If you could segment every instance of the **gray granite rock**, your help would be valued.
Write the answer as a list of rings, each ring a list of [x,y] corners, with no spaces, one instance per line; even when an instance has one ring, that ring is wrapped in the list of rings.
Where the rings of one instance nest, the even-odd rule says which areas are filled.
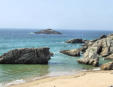
[[[79,64],[80,63],[91,65],[98,66],[99,64],[99,58],[102,57],[106,57],[106,59],[112,59],[113,57],[113,34],[106,36],[104,35],[98,39],[94,41],[95,40],[91,41],[87,41],[87,44],[86,42],[84,46],[86,46],[86,49],[84,53],[83,58],[78,60]]]
[[[20,49],[15,49],[3,54],[4,55],[0,56],[0,64],[47,64],[52,54],[49,52],[49,48],[24,48]]]

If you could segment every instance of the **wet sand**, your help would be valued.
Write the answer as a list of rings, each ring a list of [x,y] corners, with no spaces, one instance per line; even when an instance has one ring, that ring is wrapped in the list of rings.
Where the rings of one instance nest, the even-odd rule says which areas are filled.
[[[30,81],[25,83],[14,85],[8,86],[11,87],[108,87],[112,85],[113,85],[113,71],[83,71],[85,72],[81,72],[77,74],[68,76],[64,76],[48,77],[44,78],[35,80],[34,81]]]

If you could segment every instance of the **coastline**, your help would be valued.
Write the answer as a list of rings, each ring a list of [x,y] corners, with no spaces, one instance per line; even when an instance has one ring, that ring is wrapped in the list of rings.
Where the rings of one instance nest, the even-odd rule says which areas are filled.
[[[59,72],[55,73],[50,73],[46,75],[42,76],[33,77],[29,78],[19,79],[7,82],[8,83],[0,84],[4,87],[11,87],[9,86],[13,87],[11,86],[15,85],[13,86],[17,85],[31,82],[38,80],[41,80],[47,78],[57,77],[68,76],[72,76],[76,74],[77,75],[79,73],[88,71],[89,70],[80,70],[78,71],[74,72],[76,71],[70,72],[65,72],[64,74],[64,71],[61,75],[61,72],[57,73]],[[93,69],[89,71],[95,70],[101,70],[99,69]],[[1,86],[0,85],[0,87],[1,87]]]
[[[73,75],[57,76],[53,76],[51,77],[47,76],[42,78],[31,81],[26,82],[24,83],[13,85],[7,86],[10,87],[84,87],[82,86],[87,87],[108,87],[112,85],[113,85],[113,70],[109,71],[95,70],[91,70],[89,71],[82,71],[79,73],[77,73]]]
[[[91,46],[92,47],[95,42],[94,48],[96,46],[97,48],[95,49],[91,48],[87,52],[86,54],[89,56],[89,57],[85,57],[81,59],[83,59],[83,62],[81,62],[85,65],[79,64],[78,63],[78,59],[80,59],[81,57],[79,54],[79,57],[68,56],[60,53],[59,51],[62,50],[68,49],[70,50],[74,48],[78,49],[79,51],[78,55],[81,51],[79,48],[85,45],[77,44],[77,45],[62,43],[61,42],[70,38],[74,37],[80,34],[73,34],[71,30],[71,32],[68,37],[63,36],[59,39],[57,36],[53,37],[47,36],[48,37],[44,40],[42,39],[46,36],[39,36],[40,40],[39,39],[37,40],[36,36],[31,37],[35,39],[31,40],[27,38],[25,38],[29,36],[30,35],[26,35],[23,40],[29,41],[32,42],[27,45],[26,45],[27,43],[26,43],[21,46],[24,47],[25,45],[31,49],[32,43],[34,46],[38,46],[36,45],[39,44],[39,48],[41,45],[45,45],[45,43],[49,41],[51,42],[46,45],[51,48],[51,52],[55,52],[55,56],[52,56],[55,58],[51,58],[50,63],[49,65],[43,65],[45,66],[38,64],[36,66],[34,65],[29,65],[29,66],[25,64],[21,65],[15,65],[14,67],[13,63],[11,66],[7,65],[6,66],[2,65],[1,65],[0,69],[2,77],[3,76],[0,81],[4,81],[3,85],[5,84],[6,86],[11,87],[51,87],[49,86],[56,87],[73,87],[77,86],[78,87],[82,87],[80,83],[84,83],[84,86],[84,87],[104,87],[108,86],[113,85],[112,83],[108,83],[113,81],[112,77],[111,79],[112,75],[109,73],[113,73],[110,71],[93,71],[99,69],[97,68],[92,71],[90,70],[89,72],[89,69],[93,69],[91,65],[99,65],[98,64],[99,60],[92,61],[93,58],[95,58],[98,58],[94,55],[96,52],[96,55],[101,53],[104,54],[103,52],[107,50],[105,49],[107,45],[105,44],[102,45],[103,48],[100,47],[101,50],[98,50],[98,44],[95,44],[99,41],[101,43],[107,42],[106,41],[106,39],[104,38],[105,41],[102,40],[103,36],[101,36],[101,38],[97,39],[96,40],[96,36],[91,36],[95,39],[94,40],[88,37],[90,36],[85,36],[83,37],[88,38],[88,40],[84,40],[87,42],[85,50],[87,50],[90,46],[90,44],[87,44],[91,42]],[[104,60],[104,62],[101,57],[100,62],[99,66],[109,61]],[[110,81],[106,84],[104,84],[100,82],[101,80],[103,83],[103,78],[105,83],[109,80]],[[75,73],[77,72],[71,73],[76,70],[85,70]],[[16,41],[17,43],[16,39],[20,38],[23,34],[15,38],[15,43]],[[109,43],[112,41],[112,37],[109,37],[108,35],[108,37],[110,41],[108,41]],[[64,75],[64,73],[62,73],[62,71],[67,73],[68,70],[69,74],[68,75]],[[88,58],[91,57],[89,55],[90,50],[92,50],[91,51],[92,58]],[[15,44],[16,48],[21,48],[19,44],[19,46]],[[84,58],[87,58],[87,61],[90,63],[84,62],[84,60],[85,60]],[[54,74],[52,75],[54,76],[50,76],[47,74]],[[60,72],[61,75],[56,75]],[[43,76],[45,77],[39,77],[38,79],[38,76]],[[40,43],[36,43],[34,44],[36,41]],[[53,41],[55,41],[55,43],[51,43]],[[11,42],[11,47],[13,48],[12,44]],[[99,85],[95,85],[96,82]],[[99,32],[99,36],[101,33],[102,32]],[[97,50],[100,51],[98,54]],[[5,52],[6,49],[3,48]],[[0,87],[4,87],[5,86],[0,86]],[[89,62],[90,60],[91,59],[91,62]],[[83,34],[85,35],[87,33]],[[81,38],[85,39],[82,37],[81,37]],[[103,49],[105,50],[103,51],[102,49]],[[12,54],[12,53],[13,52],[9,53]],[[21,56],[17,57],[20,58],[20,57]],[[45,76],[46,74],[48,76]],[[9,83],[9,85],[6,84]],[[85,85],[89,85],[87,86],[85,86]],[[42,42],[39,41],[41,40]],[[111,44],[110,47],[112,46]],[[55,76],[54,73],[56,74]],[[96,79],[97,81],[94,80]],[[88,82],[89,84],[86,83]],[[96,31],[95,33],[97,33]],[[80,35],[82,35],[81,33]],[[16,36],[15,34],[14,36]],[[26,49],[25,47],[24,49]],[[107,53],[109,53],[108,51]],[[6,58],[5,56],[4,58]],[[66,78],[66,82],[65,80]],[[71,35],[73,36],[70,36]],[[94,61],[94,64],[93,63]],[[6,77],[8,78],[5,78]],[[83,79],[84,78],[86,79]],[[10,81],[12,82],[9,82]],[[93,86],[92,85],[93,83]]]

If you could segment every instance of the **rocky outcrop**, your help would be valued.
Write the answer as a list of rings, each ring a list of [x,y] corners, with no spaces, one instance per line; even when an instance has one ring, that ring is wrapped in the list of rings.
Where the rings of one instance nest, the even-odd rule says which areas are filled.
[[[34,32],[37,34],[63,34],[59,32],[51,29],[44,29],[46,30],[42,30],[38,32]]]
[[[93,58],[89,59],[90,58],[86,58],[82,59],[79,59],[78,62],[79,63],[81,64],[92,65],[96,67],[97,66],[99,66],[99,59],[98,58],[94,58],[93,60]]]
[[[89,47],[86,46],[81,47],[83,48],[79,48],[81,53],[81,54],[85,53],[87,48]]]
[[[81,39],[74,39],[70,40],[67,40],[66,43],[85,43],[85,41]]]
[[[8,52],[3,54],[4,55],[0,56],[0,64],[47,64],[52,54],[49,52],[49,48],[25,48],[21,49],[18,49],[12,50]]]
[[[81,45],[83,46],[79,49],[81,49],[81,53],[85,53],[87,49],[93,45],[94,41],[85,41],[84,45]]]
[[[65,50],[59,52],[70,56],[80,56],[80,49],[75,49],[71,50]]]
[[[100,66],[101,70],[113,70],[113,62],[109,62],[107,63],[106,63],[102,65],[101,64],[101,68]]]
[[[86,43],[85,43],[84,47],[85,45],[87,49],[86,49],[84,53],[83,58],[78,60],[79,63],[87,64],[97,66],[99,64],[99,60],[98,62],[100,55],[102,57],[106,57],[108,60],[110,57],[110,60],[113,56],[113,35],[104,36],[106,35],[103,36],[96,40],[90,41]]]
[[[97,66],[99,65],[99,57],[97,53],[99,49],[98,47],[90,47],[92,48],[88,48],[84,54],[83,58],[79,59],[78,62],[78,63],[90,65]]]

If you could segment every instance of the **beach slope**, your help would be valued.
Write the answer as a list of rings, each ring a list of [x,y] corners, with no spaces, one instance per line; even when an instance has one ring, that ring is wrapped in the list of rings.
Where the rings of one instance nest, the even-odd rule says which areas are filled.
[[[113,85],[113,71],[88,71],[86,72],[82,72],[78,74],[74,75],[66,76],[50,77],[47,77],[42,79],[29,82],[23,83],[24,84],[13,85],[9,87],[111,87],[109,86]]]

